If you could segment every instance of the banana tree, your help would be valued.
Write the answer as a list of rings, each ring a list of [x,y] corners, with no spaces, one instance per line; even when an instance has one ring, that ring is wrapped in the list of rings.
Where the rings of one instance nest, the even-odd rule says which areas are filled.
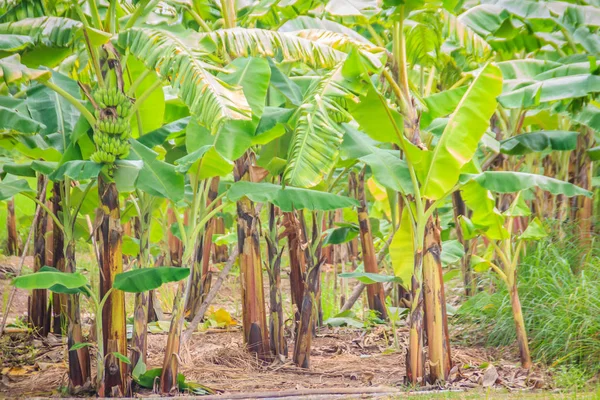
[[[106,33],[102,31],[104,24],[99,20],[96,6],[90,8],[94,27],[90,27],[81,10],[75,7],[82,22],[66,18],[44,17],[3,24],[1,30],[6,37],[16,37],[18,33],[30,36],[32,44],[42,44],[58,49],[72,46],[79,50],[83,49],[87,52],[88,68],[80,77],[91,86],[99,86],[92,90],[83,82],[81,86],[95,111],[91,112],[75,97],[51,81],[44,81],[45,85],[61,96],[80,112],[94,130],[92,143],[86,133],[80,134],[78,140],[88,140],[84,157],[105,165],[99,180],[99,195],[102,206],[97,217],[98,241],[100,249],[99,258],[102,270],[100,282],[104,294],[110,289],[115,274],[122,270],[121,241],[119,209],[120,201],[114,176],[116,159],[128,157],[129,152],[130,120],[135,114],[134,129],[138,135],[143,133],[142,121],[147,124],[143,127],[151,128],[142,115],[147,115],[141,107],[162,86],[162,81],[142,72],[128,83],[123,77],[119,54],[109,45],[100,48],[118,28],[113,1],[107,13]],[[126,351],[124,297],[122,293],[114,292],[104,310],[105,346],[123,355]],[[106,394],[125,393],[128,386],[124,364],[113,356],[106,359],[108,365],[105,386]],[[123,93],[128,89],[130,96],[140,92],[140,98],[135,104]],[[136,66],[125,62],[126,70],[129,74]],[[46,33],[53,33],[46,39],[41,39]],[[136,10],[144,9],[145,4],[140,4]],[[63,54],[56,50],[57,57]]]
[[[102,319],[101,315],[111,293],[118,290],[123,292],[134,293],[146,292],[158,288],[164,284],[170,282],[179,281],[186,278],[189,274],[189,269],[172,267],[146,268],[140,268],[116,275],[113,285],[102,298],[94,293],[85,277],[77,272],[62,272],[47,266],[34,273],[13,278],[12,284],[17,288],[31,290],[46,290],[67,295],[84,295],[92,304],[96,319],[96,334],[98,339],[97,348],[97,358],[96,385],[101,388],[104,384],[105,366],[105,358],[110,355],[117,358],[121,361],[130,365],[131,361],[122,353],[113,351],[104,347]],[[69,350],[73,351],[94,345],[92,343],[78,342],[70,345]]]
[[[433,216],[436,209],[454,191],[463,166],[473,158],[479,141],[483,135],[495,108],[495,98],[501,91],[501,76],[498,68],[489,64],[478,72],[470,86],[464,93],[433,150],[427,150],[419,135],[416,111],[410,101],[406,71],[400,74],[400,86],[387,70],[383,75],[394,91],[399,106],[393,106],[374,86],[352,113],[363,130],[374,138],[396,144],[404,152],[406,165],[402,165],[396,186],[411,205],[404,208],[399,234],[395,235],[390,249],[396,273],[407,282],[411,281],[412,293],[410,342],[407,364],[407,373],[411,382],[416,383],[422,379],[424,368],[422,352],[423,304],[423,289],[426,293],[427,329],[432,380],[445,379],[450,368],[450,360],[447,327],[441,270],[439,233]],[[380,128],[375,132],[374,120],[384,120],[389,127],[383,135]],[[414,262],[407,261],[408,253],[401,250],[409,248],[414,257]],[[365,112],[368,106],[380,114]],[[424,278],[426,286],[420,288]],[[402,61],[397,64],[403,70]],[[409,196],[415,200],[408,201]]]
[[[475,271],[484,271],[491,268],[508,287],[515,325],[522,366],[530,369],[532,365],[528,344],[526,327],[523,319],[517,287],[517,273],[519,260],[525,249],[526,242],[530,240],[538,240],[547,235],[545,229],[537,217],[531,219],[527,225],[515,223],[520,218],[532,216],[531,209],[524,199],[524,192],[535,187],[555,195],[562,195],[567,197],[580,196],[591,197],[593,193],[570,183],[540,175],[515,172],[494,172],[489,171],[477,174],[465,174],[461,176],[461,192],[466,204],[473,212],[472,219],[462,218],[460,222],[462,230],[468,239],[483,233],[490,241],[490,248],[498,263],[493,258],[474,255],[472,261]],[[498,212],[491,192],[503,194],[516,193],[514,201],[503,213]]]
[[[302,301],[293,359],[298,366],[308,368],[310,364],[310,353],[312,338],[317,316],[317,302],[320,285],[320,269],[323,262],[320,256],[321,240],[317,240],[320,234],[319,225],[324,211],[359,205],[354,199],[320,191],[293,187],[289,186],[284,188],[278,185],[268,183],[236,182],[229,190],[227,196],[232,201],[245,198],[252,201],[272,203],[282,211],[290,213],[296,210],[313,210],[313,234],[311,239],[303,236],[308,231],[302,228],[303,237],[301,237],[307,268],[304,279],[306,283]],[[306,224],[302,213],[300,213],[301,219],[300,224]]]
[[[538,4],[530,1],[516,6],[503,1],[492,4],[483,4],[469,9],[459,17],[461,23],[473,30],[494,49],[503,61],[498,64],[505,78],[503,93],[498,99],[502,107],[497,112],[498,130],[504,140],[510,140],[510,136],[544,130],[580,131],[576,150],[569,154],[565,153],[554,154],[540,161],[548,175],[556,174],[562,179],[568,179],[590,190],[593,173],[592,160],[586,156],[587,149],[593,146],[594,119],[597,109],[593,104],[587,104],[598,91],[598,83],[595,60],[598,55],[596,35],[598,29],[597,10],[585,5],[560,2]],[[571,218],[577,220],[581,227],[581,239],[588,242],[591,229],[592,201],[586,198],[579,198],[575,207],[571,208]],[[561,220],[565,219],[569,208],[565,196],[555,198],[538,199],[537,215],[553,213]],[[500,157],[494,157],[492,166],[497,165]],[[537,167],[531,160],[527,160],[527,165]],[[513,50],[518,50],[522,54],[515,56]],[[571,163],[578,166],[569,169]]]
[[[64,264],[57,264],[64,271],[75,272],[75,245],[77,237],[81,237],[82,233],[77,231],[79,214],[89,200],[88,194],[95,190],[94,175],[100,169],[82,161],[73,161],[81,156],[81,148],[76,139],[88,126],[75,105],[71,102],[60,98],[50,87],[57,87],[78,105],[79,90],[75,82],[56,72],[40,71],[37,80],[46,84],[32,84],[30,88],[24,90],[18,105],[13,103],[13,108],[7,109],[22,121],[28,121],[28,125],[12,126],[10,122],[3,128],[20,134],[3,140],[6,147],[30,159],[46,161],[31,161],[14,165],[5,165],[3,169],[28,176],[38,174],[48,176],[53,185],[55,200],[61,202],[51,210],[46,207],[45,202],[30,197],[46,210],[53,219],[56,260],[64,259]],[[74,389],[84,386],[90,379],[88,349],[80,349],[69,353],[70,363],[70,386]],[[68,340],[71,344],[82,339],[78,296],[74,296],[65,305],[68,322]],[[12,56],[14,68],[28,69],[17,62],[18,58]],[[27,128],[33,125],[38,127],[35,132]],[[90,181],[77,186],[77,182]],[[23,186],[24,191],[28,191],[27,186]]]

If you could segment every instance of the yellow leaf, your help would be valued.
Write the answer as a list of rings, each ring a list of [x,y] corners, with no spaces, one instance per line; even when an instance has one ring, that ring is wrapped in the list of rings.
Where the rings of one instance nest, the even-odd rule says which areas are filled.
[[[235,320],[234,320],[229,312],[222,308],[220,308],[217,310],[212,312],[209,316],[209,318],[213,319],[217,324],[219,326],[232,326],[237,324]]]
[[[2,375],[17,376],[25,376],[30,374],[35,371],[35,370],[34,366],[14,366],[16,367],[11,367],[3,368],[2,371]]]
[[[383,201],[387,200],[387,193],[385,189],[375,181],[373,177],[370,177],[367,181],[367,185],[369,189],[369,190],[375,199],[375,200],[379,201]]]
[[[401,278],[402,284],[406,289],[410,290],[411,284],[411,279],[414,269],[414,262],[415,246],[413,226],[409,213],[409,208],[405,207],[403,210],[400,227],[393,237],[389,250],[395,277]]]

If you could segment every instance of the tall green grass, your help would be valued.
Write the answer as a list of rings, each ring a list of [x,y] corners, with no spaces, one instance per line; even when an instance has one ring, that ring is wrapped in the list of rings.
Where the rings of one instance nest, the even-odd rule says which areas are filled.
[[[540,241],[528,248],[528,253],[522,260],[518,268],[518,287],[533,358],[552,366],[567,365],[574,365],[590,374],[600,372],[600,243],[594,243],[591,249],[578,243],[576,234],[564,238],[551,237]],[[458,315],[459,320],[474,323],[484,328],[483,342],[493,346],[513,344],[515,340],[515,332],[508,292],[504,284],[490,277],[493,293],[483,291],[467,301],[459,310]]]

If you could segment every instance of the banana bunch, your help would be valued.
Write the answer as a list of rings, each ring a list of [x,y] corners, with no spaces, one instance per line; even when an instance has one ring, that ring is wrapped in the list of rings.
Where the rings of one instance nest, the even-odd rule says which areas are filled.
[[[111,164],[115,162],[116,158],[114,154],[111,154],[103,150],[99,150],[97,151],[91,155],[90,160],[96,163],[106,163]]]
[[[340,96],[328,98],[329,107],[327,108],[328,114],[332,121],[339,124],[349,122],[352,118],[349,112],[347,111],[348,107],[348,99]]]
[[[130,130],[130,125],[128,120],[123,118],[106,118],[104,119],[100,119],[97,123],[97,130],[104,132],[111,135],[120,135]]]
[[[112,164],[118,159],[126,157],[129,153],[129,145],[128,140],[131,135],[131,127],[129,121],[129,117],[132,105],[130,99],[124,94],[116,88],[97,89],[93,95],[95,101],[102,108],[96,110],[96,114],[97,122],[94,131],[93,140],[96,145],[97,151],[90,158],[93,162]],[[115,109],[110,111],[107,108]]]
[[[104,108],[113,107],[115,108],[119,117],[126,117],[128,116],[132,106],[130,99],[122,92],[115,87],[109,88],[102,88],[95,91],[93,95],[96,102],[100,108]]]

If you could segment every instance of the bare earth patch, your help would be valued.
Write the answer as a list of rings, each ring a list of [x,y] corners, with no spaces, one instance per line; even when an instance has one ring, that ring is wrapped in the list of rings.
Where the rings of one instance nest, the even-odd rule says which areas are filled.
[[[296,368],[291,362],[274,364],[261,362],[244,350],[240,328],[235,326],[228,330],[216,329],[195,333],[180,355],[182,364],[181,369],[187,380],[200,383],[227,394],[279,391],[327,390],[336,389],[349,391],[358,387],[382,392],[408,390],[403,384],[408,331],[404,326],[397,328],[398,348],[394,345],[394,336],[390,326],[377,326],[367,330],[346,328],[320,328],[313,342],[310,370]],[[24,329],[12,328],[0,338],[0,397],[51,397],[67,396],[63,389],[67,385],[66,340],[52,335],[44,339],[33,338]],[[551,380],[546,372],[537,368],[531,371],[519,369],[515,348],[500,348],[462,347],[454,345],[452,350],[455,367],[448,383],[443,386],[427,386],[419,390],[471,390],[486,389],[517,391],[549,388]],[[149,334],[148,355],[148,368],[161,367],[167,337],[165,333]],[[217,296],[215,308],[224,307],[232,311],[235,318],[236,285],[232,277]],[[9,315],[9,323],[26,314],[28,292],[18,290]],[[1,276],[0,287],[3,298],[10,289],[8,276]],[[18,258],[2,259],[2,265],[16,266]],[[293,340],[287,337],[290,357],[293,351]],[[139,395],[150,395],[151,391],[144,389]]]
[[[289,390],[374,387],[401,389],[403,385],[405,350],[394,351],[389,348],[388,334],[382,326],[369,332],[344,328],[332,329],[327,328],[321,329],[314,341],[310,370],[302,370],[289,363],[271,365],[259,362],[243,349],[240,331],[196,333],[181,354],[183,364],[181,370],[187,380],[198,382],[228,394]],[[61,340],[51,336],[49,340],[36,340],[22,334],[3,337],[0,346],[2,358],[2,375],[0,379],[0,393],[4,396],[60,396],[60,388],[67,383],[67,367],[63,360],[66,349]],[[515,362],[503,359],[500,352],[491,353],[483,349],[455,347],[453,359],[457,366],[453,371],[451,382],[442,387],[426,387],[426,389],[447,389],[464,390],[488,387],[516,390],[548,388],[549,378],[541,371],[528,371],[520,369]],[[167,336],[163,334],[151,334],[149,338],[149,367],[160,367]]]

